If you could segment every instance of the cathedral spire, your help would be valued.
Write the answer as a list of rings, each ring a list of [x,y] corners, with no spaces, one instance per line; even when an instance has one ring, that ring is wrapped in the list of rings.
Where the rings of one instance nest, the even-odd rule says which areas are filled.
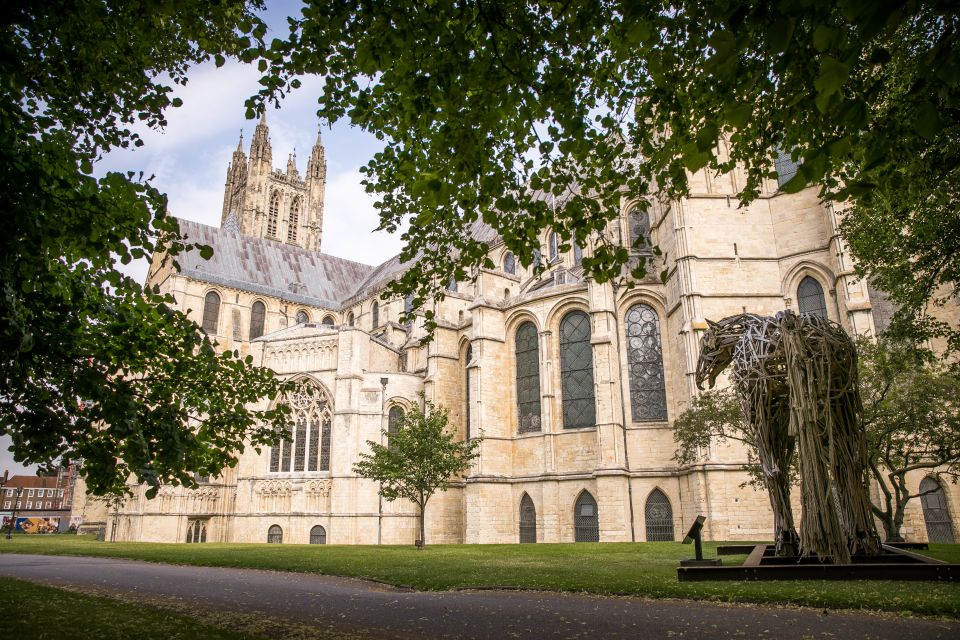
[[[316,141],[312,149],[310,158],[307,167],[307,179],[319,179],[325,181],[326,175],[326,171],[325,150],[321,138],[321,134],[318,128]]]
[[[264,173],[269,173],[272,169],[272,151],[269,138],[269,131],[266,122],[265,110],[261,115],[260,120],[255,129],[251,143],[250,152],[251,170],[255,169],[255,163],[260,162],[260,167]]]
[[[292,178],[299,179],[299,175],[298,170],[296,164],[296,153],[295,148],[293,153],[288,155],[288,160],[286,169],[287,177]]]

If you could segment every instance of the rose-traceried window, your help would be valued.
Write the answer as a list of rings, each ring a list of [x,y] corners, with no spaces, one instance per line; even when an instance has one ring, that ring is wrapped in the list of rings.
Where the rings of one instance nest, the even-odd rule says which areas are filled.
[[[303,387],[288,397],[287,401],[291,408],[290,423],[283,434],[282,440],[271,448],[270,461],[270,472],[330,471],[330,447],[332,412],[332,403],[323,389],[311,383],[305,383]]]

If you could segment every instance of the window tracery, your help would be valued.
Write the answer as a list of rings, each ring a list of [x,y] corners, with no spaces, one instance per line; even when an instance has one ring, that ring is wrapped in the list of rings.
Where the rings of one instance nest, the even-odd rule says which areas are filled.
[[[565,429],[595,426],[595,398],[593,374],[590,317],[582,311],[573,311],[564,316],[560,324],[560,351],[562,391],[563,425]]]
[[[800,315],[812,315],[827,319],[828,317],[823,288],[817,280],[807,275],[800,283],[797,292],[797,302]]]
[[[266,233],[267,237],[277,239],[277,232],[280,202],[280,193],[275,190],[271,197],[268,213]]]
[[[645,304],[636,304],[629,309],[626,315],[626,333],[632,417],[634,421],[658,421],[667,419],[667,411],[661,337],[658,316],[652,308]]]
[[[300,389],[287,398],[291,409],[291,425],[286,428],[283,441],[272,447],[270,457],[270,472],[329,471],[329,460],[332,413],[332,403],[324,390],[308,382],[305,387]]]

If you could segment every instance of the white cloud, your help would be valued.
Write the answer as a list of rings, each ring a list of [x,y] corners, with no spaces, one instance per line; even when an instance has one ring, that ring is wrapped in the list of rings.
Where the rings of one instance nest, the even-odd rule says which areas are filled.
[[[366,192],[360,183],[361,175],[357,169],[329,175],[326,189],[324,221],[323,252],[368,264],[380,264],[399,252],[402,247],[399,230],[396,234],[374,231],[379,224],[379,216],[374,207],[375,198]]]

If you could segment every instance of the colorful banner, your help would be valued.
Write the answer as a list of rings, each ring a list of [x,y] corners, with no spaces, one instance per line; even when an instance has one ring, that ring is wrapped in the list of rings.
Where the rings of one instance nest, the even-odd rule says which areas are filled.
[[[58,531],[60,518],[24,517],[17,517],[15,532],[31,534],[44,533],[55,533]],[[3,522],[3,530],[9,530],[11,517],[4,517]]]

